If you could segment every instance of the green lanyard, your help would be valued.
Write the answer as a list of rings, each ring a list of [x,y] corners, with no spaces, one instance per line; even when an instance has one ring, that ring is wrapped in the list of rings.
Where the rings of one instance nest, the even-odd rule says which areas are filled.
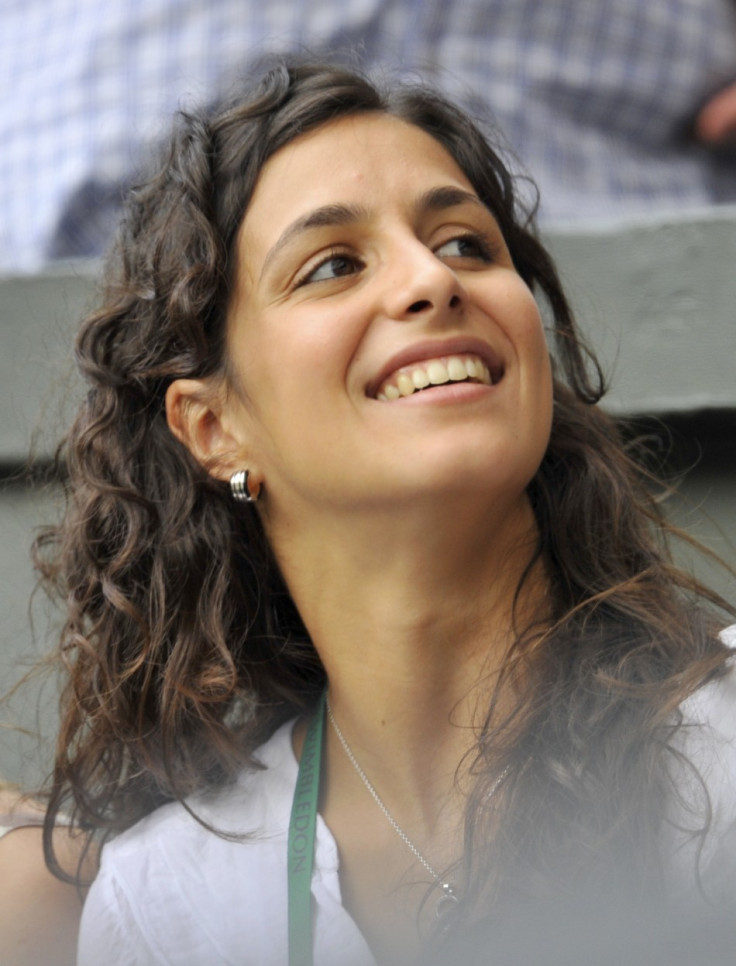
[[[289,966],[313,966],[313,952],[311,882],[313,869],[315,832],[319,793],[326,695],[326,690],[321,696],[315,712],[309,723],[301,755],[290,820],[288,839],[288,914],[289,936]]]

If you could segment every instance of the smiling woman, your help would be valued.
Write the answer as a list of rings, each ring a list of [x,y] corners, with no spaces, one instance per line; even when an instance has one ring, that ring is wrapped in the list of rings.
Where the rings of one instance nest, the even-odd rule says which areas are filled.
[[[354,521],[370,521],[372,554],[381,541],[372,516],[380,508],[408,511],[387,528],[382,581],[400,557],[391,551],[406,524],[408,541],[416,544],[412,508],[418,499],[461,499],[468,514],[470,493],[478,494],[473,519],[489,515],[488,487],[493,487],[495,521],[488,520],[487,539],[512,544],[530,532],[530,509],[525,489],[543,457],[549,434],[552,396],[550,366],[539,310],[530,290],[516,270],[498,223],[447,150],[422,130],[398,118],[377,112],[334,120],[277,151],[260,173],[236,241],[236,271],[227,322],[228,379],[174,380],[167,393],[168,423],[201,463],[226,480],[240,465],[248,465],[252,486],[267,481],[268,499],[261,508],[269,539],[303,619],[305,603],[290,571],[295,567],[312,582],[324,563],[328,584],[337,557],[355,558]],[[286,539],[291,548],[283,559],[277,549]],[[325,527],[335,532],[327,545]]]
[[[58,657],[69,672],[46,833],[61,809],[105,843],[82,923],[80,963],[396,964],[485,960],[490,935],[501,961],[590,960],[592,934],[618,957],[623,943],[654,941],[669,912],[715,907],[736,877],[736,690],[724,626],[733,609],[672,565],[666,543],[671,532],[615,425],[596,405],[603,392],[599,370],[579,339],[552,263],[515,199],[513,179],[477,127],[453,105],[425,88],[379,89],[361,76],[327,66],[279,64],[231,105],[180,118],[157,174],[133,192],[110,262],[103,305],[83,324],[76,349],[89,394],[61,450],[68,500],[66,520],[38,543],[39,566],[69,608]],[[552,319],[546,340],[540,304]]]

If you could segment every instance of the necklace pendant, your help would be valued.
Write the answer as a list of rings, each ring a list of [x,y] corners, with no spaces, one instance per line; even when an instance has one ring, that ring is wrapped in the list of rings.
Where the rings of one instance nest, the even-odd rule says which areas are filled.
[[[442,919],[460,902],[456,894],[455,890],[451,884],[446,882],[441,882],[440,885],[443,893],[438,900],[435,911],[436,919]]]

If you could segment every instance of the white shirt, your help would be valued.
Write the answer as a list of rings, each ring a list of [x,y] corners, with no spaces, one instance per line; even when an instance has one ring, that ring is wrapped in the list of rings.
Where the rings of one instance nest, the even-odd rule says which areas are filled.
[[[287,889],[287,837],[292,799],[298,770],[291,743],[293,722],[283,725],[257,753],[266,770],[244,772],[234,786],[192,800],[193,811],[222,831],[251,834],[244,842],[218,837],[195,821],[179,803],[166,804],[107,845],[103,851],[101,869],[84,906],[78,966],[146,966],[163,963],[178,966],[285,966],[288,962]],[[699,726],[681,730],[683,747],[705,780],[713,809],[712,827],[700,863],[706,882],[720,890],[736,885],[736,666],[729,674],[703,687],[681,706],[687,721]],[[314,907],[314,959],[316,966],[376,966],[364,937],[341,903],[337,845],[323,820],[318,815],[312,888]],[[683,844],[675,856],[675,868],[682,869],[685,895],[691,886],[692,846]],[[723,633],[727,642],[736,646],[736,626]]]
[[[292,800],[298,769],[291,742],[293,721],[283,725],[257,753],[266,770],[244,772],[234,786],[191,801],[193,811],[222,831],[253,833],[245,842],[222,839],[195,821],[178,802],[159,809],[104,847],[100,872],[85,903],[78,960],[80,966],[144,966],[161,963],[182,966],[285,966],[288,962],[287,887],[287,838]],[[316,966],[376,966],[369,947],[341,901],[336,842],[318,814],[315,843],[315,870],[312,882],[315,961]]]

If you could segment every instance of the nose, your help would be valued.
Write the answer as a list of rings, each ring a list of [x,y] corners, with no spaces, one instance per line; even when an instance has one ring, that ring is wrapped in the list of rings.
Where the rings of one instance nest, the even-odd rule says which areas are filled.
[[[392,260],[392,269],[389,273],[385,300],[387,313],[392,319],[408,321],[419,317],[432,322],[435,317],[441,318],[446,312],[460,312],[467,301],[467,293],[456,273],[433,252],[417,239],[413,238],[399,245]]]

